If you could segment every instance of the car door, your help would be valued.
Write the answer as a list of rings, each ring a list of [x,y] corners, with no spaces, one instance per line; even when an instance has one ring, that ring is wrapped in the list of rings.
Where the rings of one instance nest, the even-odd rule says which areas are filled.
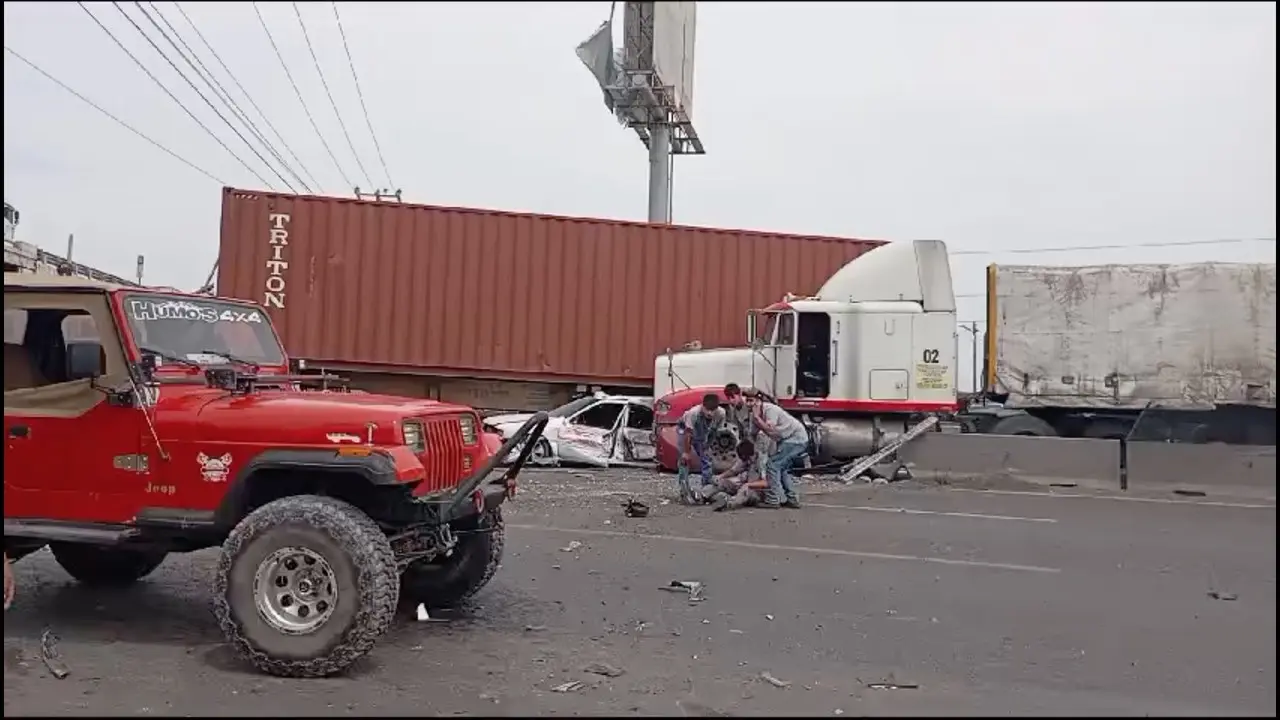
[[[142,454],[143,412],[130,404],[110,401],[105,388],[129,385],[127,364],[114,327],[106,294],[23,291],[5,291],[6,330],[5,360],[5,517],[49,518],[89,522],[127,522],[149,503],[150,460]],[[21,342],[10,342],[10,313],[23,313]]]
[[[623,456],[626,460],[646,462],[656,459],[656,445],[653,433],[654,413],[651,406],[639,401],[628,401],[624,416],[620,421]]]
[[[620,424],[625,413],[626,403],[620,399],[608,398],[587,407],[570,417],[560,432],[558,453],[562,461],[596,464],[606,464],[613,456]]]

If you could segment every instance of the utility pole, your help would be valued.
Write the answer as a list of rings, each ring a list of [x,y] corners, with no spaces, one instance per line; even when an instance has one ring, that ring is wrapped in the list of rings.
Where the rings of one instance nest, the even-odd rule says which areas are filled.
[[[977,321],[972,321],[967,324],[960,323],[960,327],[971,334],[971,387],[973,392],[976,393],[980,391],[980,380],[981,370],[978,362],[979,354],[978,350],[980,336]]]

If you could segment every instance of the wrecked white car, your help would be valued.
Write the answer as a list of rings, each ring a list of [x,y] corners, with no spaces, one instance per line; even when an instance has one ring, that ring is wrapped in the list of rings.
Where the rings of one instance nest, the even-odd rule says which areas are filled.
[[[580,398],[549,411],[549,422],[530,456],[530,463],[544,466],[573,465],[605,467],[636,463],[652,463],[656,457],[653,435],[653,399],[648,397],[598,394]],[[516,431],[533,413],[490,415],[483,422],[486,430],[500,435],[504,440]],[[517,446],[506,461],[513,461],[522,449]]]

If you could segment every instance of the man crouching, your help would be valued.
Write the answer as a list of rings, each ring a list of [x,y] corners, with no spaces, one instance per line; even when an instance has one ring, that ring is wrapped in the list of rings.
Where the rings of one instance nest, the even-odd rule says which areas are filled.
[[[749,440],[742,440],[736,448],[737,460],[729,470],[715,477],[715,483],[703,489],[704,497],[709,497],[712,509],[717,512],[726,510],[759,505],[768,486],[768,482],[760,475],[760,465],[756,456],[756,445]]]

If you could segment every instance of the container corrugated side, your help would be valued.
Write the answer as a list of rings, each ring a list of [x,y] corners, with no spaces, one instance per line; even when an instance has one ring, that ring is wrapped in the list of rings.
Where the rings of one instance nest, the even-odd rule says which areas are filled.
[[[533,380],[641,384],[651,380],[654,355],[695,340],[707,347],[741,344],[745,336],[745,310],[778,300],[785,292],[812,293],[838,268],[881,242],[574,218],[254,192],[224,189],[218,288],[221,294],[266,303],[291,355],[312,360],[417,372]]]

